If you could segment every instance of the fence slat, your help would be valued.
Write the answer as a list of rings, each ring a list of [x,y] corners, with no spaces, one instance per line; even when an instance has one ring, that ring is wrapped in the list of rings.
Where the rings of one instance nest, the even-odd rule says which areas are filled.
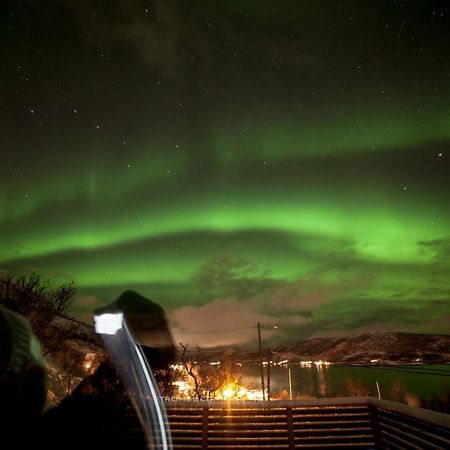
[[[328,399],[328,405],[323,398],[317,401],[259,402],[192,402],[188,403],[176,402],[166,402],[166,409],[172,436],[174,450],[268,450],[273,449],[286,450],[303,449],[338,449],[347,448],[355,450],[380,449],[389,448],[406,450],[450,448],[450,425],[449,416],[412,408],[370,398],[353,399]],[[135,418],[129,429],[131,437],[140,431]]]

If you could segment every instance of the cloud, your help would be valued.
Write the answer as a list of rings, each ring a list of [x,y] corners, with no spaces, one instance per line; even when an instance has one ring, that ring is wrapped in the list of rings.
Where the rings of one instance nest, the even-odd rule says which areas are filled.
[[[280,341],[296,341],[314,336],[337,335],[346,335],[367,332],[398,331],[414,332],[420,329],[432,331],[433,327],[442,331],[443,325],[441,318],[449,314],[450,308],[446,300],[432,300],[384,298],[369,297],[370,291],[377,287],[378,279],[372,274],[359,273],[353,274],[343,274],[332,278],[327,270],[316,270],[292,282],[284,282],[267,288],[256,295],[244,299],[236,297],[218,298],[201,306],[187,306],[173,310],[171,317],[173,329],[178,341],[196,343],[202,346],[233,345],[255,343],[255,327],[259,321],[264,327],[265,340],[276,343]],[[226,285],[231,281],[225,276]],[[231,284],[239,281],[237,276]]]
[[[257,322],[269,327],[279,325],[277,333],[266,331],[266,335],[294,340],[332,331],[346,334],[365,329],[422,329],[432,330],[434,322],[439,330],[444,329],[438,318],[449,314],[444,301],[448,296],[448,265],[442,262],[446,258],[448,240],[420,241],[423,252],[431,252],[420,262],[387,262],[364,258],[356,252],[353,240],[334,239],[320,234],[290,233],[274,229],[221,232],[204,230],[155,236],[98,248],[74,249],[33,258],[25,258],[6,262],[7,268],[14,273],[27,266],[53,276],[65,275],[57,271],[62,268],[82,285],[72,311],[91,323],[93,310],[104,302],[108,303],[123,291],[132,288],[163,306],[171,315],[174,331],[181,333],[255,327]],[[252,343],[254,335],[252,329],[227,333],[180,334],[179,340],[194,339],[203,345]],[[160,279],[151,277],[160,273],[165,276]]]
[[[284,281],[268,276],[268,274],[260,269],[257,264],[245,258],[233,257],[226,253],[222,253],[203,264],[193,276],[193,282],[198,285],[201,290],[213,296],[219,296],[223,294],[234,296],[238,298],[249,298],[276,286],[284,283]],[[274,238],[283,239],[276,233],[269,233]]]
[[[291,283],[287,283],[273,290],[270,294],[270,299],[267,306],[277,312],[295,311],[310,311],[331,300],[336,292],[335,286],[326,282],[324,274],[321,276],[313,272],[309,276],[303,277]]]
[[[321,308],[320,314],[321,324],[321,330],[338,330],[355,333],[362,329],[369,330],[377,330],[381,329],[403,331],[416,329],[427,323],[431,324],[436,321],[440,322],[440,318],[447,316],[450,312],[450,303],[446,300],[406,300],[382,300],[374,298],[370,299],[339,300],[333,301]]]
[[[429,333],[445,334],[449,335],[450,311],[450,307],[447,314],[425,321],[418,326],[415,326],[412,332]]]
[[[67,1],[69,6],[79,18],[79,22],[83,39],[90,45],[98,47],[101,52],[106,54],[115,52],[118,48],[129,47],[134,50],[141,61],[145,64],[170,78],[180,78],[180,70],[187,65],[194,67],[207,66],[210,56],[210,49],[204,36],[188,12],[168,1],[156,0],[146,2],[130,0],[125,3],[118,0],[111,0],[107,6],[97,3]]]
[[[170,314],[171,329],[177,342],[196,344],[205,347],[245,344],[257,342],[257,322],[263,324],[265,339],[269,338],[276,332],[274,327],[280,325],[280,317],[273,314],[271,310],[263,311],[255,299],[241,301],[235,298],[215,299],[201,306],[187,306],[176,309]],[[292,314],[289,318],[284,318],[285,324],[292,326],[301,326],[308,323],[310,319]]]
[[[200,306],[185,306],[174,310],[170,315],[172,330],[177,341],[195,343],[203,346],[234,345],[255,342],[255,327],[258,322],[264,326],[265,340],[274,337],[282,338],[288,336],[298,338],[298,336],[314,332],[314,323],[313,312],[319,307],[333,300],[339,295],[361,285],[357,277],[348,278],[342,277],[334,281],[327,280],[326,272],[315,271],[293,282],[271,283],[258,294],[244,299],[236,297],[217,298]],[[231,259],[226,259],[230,268],[244,268],[240,273],[245,276],[240,279],[237,275],[230,277],[232,270],[226,269],[222,277],[218,275],[213,277],[221,286],[242,282],[243,286],[249,281],[246,275],[251,265],[242,263],[230,264]],[[216,272],[216,264],[210,264],[206,272],[210,275]]]
[[[418,243],[421,253],[424,254],[431,255],[435,263],[446,264],[450,263],[450,238],[444,238],[446,239],[425,240]]]
[[[211,79],[218,80],[224,78],[233,82],[242,82],[242,78],[237,79],[236,74],[247,70],[250,75],[259,77],[269,86],[273,84],[273,73],[279,75],[285,71],[297,71],[305,86],[311,86],[313,77],[324,73],[329,65],[329,59],[323,54],[319,56],[311,56],[306,50],[306,44],[299,49],[298,41],[294,41],[283,33],[279,34],[274,30],[265,29],[261,35],[256,28],[246,26],[242,20],[230,20],[230,10],[226,5],[214,4],[214,7],[166,0],[129,0],[125,2],[118,0],[110,0],[105,4],[94,2],[81,2],[74,0],[64,0],[64,5],[78,20],[77,24],[82,40],[89,46],[96,48],[107,57],[125,51],[133,50],[139,61],[153,70],[155,74],[177,81],[195,83],[205,91],[209,89]],[[248,64],[249,58],[259,62],[256,66]],[[261,10],[255,13],[261,21]],[[55,2],[60,8],[62,2]],[[303,35],[302,42],[308,37]],[[271,14],[267,20],[273,20]]]
[[[274,323],[274,318],[255,309],[251,303],[232,298],[218,299],[201,306],[187,306],[174,310],[170,316],[171,328],[177,342],[195,343],[204,346],[233,345],[254,340],[256,336],[256,326],[257,322]]]
[[[315,330],[313,333],[308,336],[308,338],[322,337],[339,337],[369,333],[401,332],[414,332],[411,326],[405,325],[394,324],[374,324],[357,327],[350,330],[348,329],[336,328],[326,329],[320,328],[319,330]]]

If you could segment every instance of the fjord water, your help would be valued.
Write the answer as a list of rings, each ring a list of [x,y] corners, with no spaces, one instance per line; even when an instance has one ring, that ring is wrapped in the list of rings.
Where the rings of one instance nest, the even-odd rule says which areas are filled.
[[[450,388],[450,365],[417,365],[395,366],[332,366],[317,368],[314,364],[310,367],[302,367],[298,365],[290,365],[293,398],[349,396],[353,395],[348,388],[348,379],[359,380],[371,389],[371,396],[378,397],[376,383],[378,382],[382,398],[390,398],[395,390],[399,391],[399,385],[407,393],[413,394],[422,400],[428,400],[435,396],[443,395],[446,389]],[[275,366],[271,368],[271,389],[272,395],[275,399],[281,391],[289,392],[289,383],[288,368]],[[260,370],[259,366],[246,366],[242,372],[242,384],[259,390],[261,386]],[[267,386],[267,368],[264,369],[266,388]]]

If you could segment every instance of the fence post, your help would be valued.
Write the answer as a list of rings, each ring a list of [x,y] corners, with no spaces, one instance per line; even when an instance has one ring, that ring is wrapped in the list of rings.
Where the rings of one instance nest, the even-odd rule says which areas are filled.
[[[294,436],[293,423],[293,416],[292,407],[286,407],[287,422],[288,440],[289,446],[289,450],[294,450],[295,448]]]
[[[202,424],[202,449],[207,449],[208,445],[208,423],[209,409],[208,405],[203,407]]]
[[[373,433],[374,440],[375,446],[376,449],[380,449],[384,448],[383,443],[381,432],[379,416],[378,415],[378,409],[374,405],[369,402],[368,406],[369,412],[370,421]]]

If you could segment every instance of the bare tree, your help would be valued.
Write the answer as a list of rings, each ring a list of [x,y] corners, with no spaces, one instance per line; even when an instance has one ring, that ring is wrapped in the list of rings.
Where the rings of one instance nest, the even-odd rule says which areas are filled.
[[[68,282],[56,287],[48,280],[42,280],[39,274],[34,273],[17,277],[10,275],[0,278],[0,304],[24,316],[29,322],[34,332],[43,345],[45,353],[57,350],[63,341],[75,333],[78,327],[74,324],[56,324],[55,319],[65,317],[70,305],[73,296],[77,288],[74,282]]]
[[[236,366],[227,360],[222,364],[210,365],[205,362],[205,356],[197,345],[195,352],[189,352],[188,348],[189,344],[180,343],[180,357],[184,368],[188,376],[192,378],[194,395],[197,399],[206,398],[214,398],[219,394],[223,394],[225,390],[233,386],[236,394],[238,390],[239,377],[235,372]]]
[[[181,348],[181,353],[180,357],[184,367],[187,373],[192,379],[194,383],[194,391],[196,398],[200,399],[202,395],[200,382],[198,372],[195,367],[195,361],[188,357],[188,344],[184,344],[180,342],[179,344]],[[197,346],[197,353],[199,353],[199,349]]]
[[[44,356],[50,354],[60,352],[64,347],[66,340],[70,339],[73,337],[77,337],[77,333],[80,327],[77,323],[70,322],[58,325],[49,324],[47,329],[41,335],[41,339],[44,343],[44,347],[43,352]]]

